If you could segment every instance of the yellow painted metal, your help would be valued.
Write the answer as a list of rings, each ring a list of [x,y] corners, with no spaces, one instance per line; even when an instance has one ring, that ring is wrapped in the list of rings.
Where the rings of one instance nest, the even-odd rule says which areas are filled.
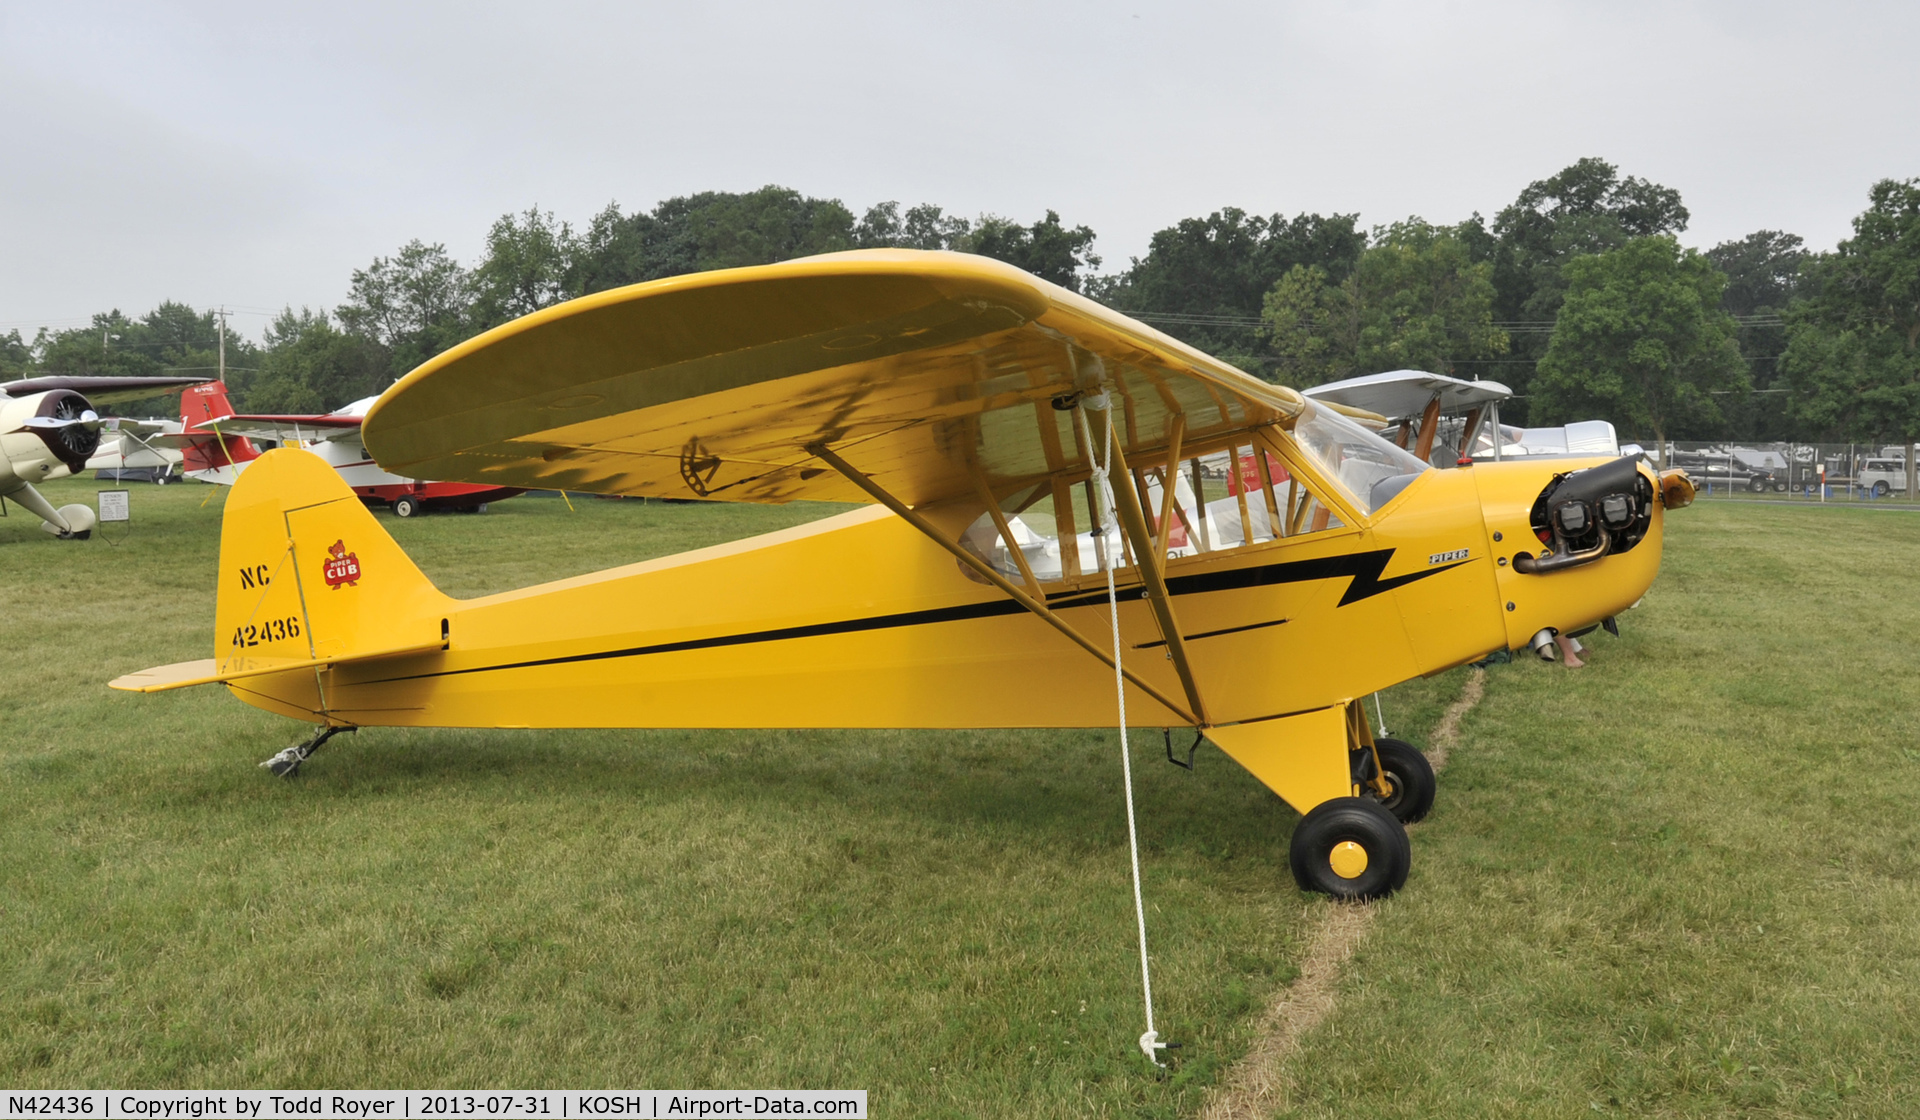
[[[1384,799],[1393,796],[1393,785],[1380,758],[1377,742],[1365,714],[1364,702],[1355,702],[1347,706],[1349,746],[1353,750],[1363,749],[1371,753],[1373,777],[1363,785],[1368,785]],[[1362,785],[1355,785],[1354,792],[1356,796],[1364,792]]]
[[[1206,737],[1302,814],[1326,800],[1353,795],[1347,745],[1344,704],[1271,719],[1207,729]]]
[[[1544,575],[1526,575],[1516,570],[1511,559],[1527,551],[1537,555],[1545,546],[1535,535],[1530,522],[1531,510],[1546,480],[1541,477],[1540,463],[1524,461],[1477,465],[1451,474],[1470,475],[1476,484],[1485,520],[1485,545],[1493,556],[1507,558],[1508,564],[1491,568],[1498,590],[1508,649],[1522,649],[1540,629],[1575,630],[1623,612],[1641,598],[1658,573],[1666,510],[1658,500],[1651,504],[1651,523],[1646,540],[1630,552],[1608,556],[1600,562]],[[1606,463],[1606,459],[1551,461],[1556,474]]]
[[[1369,863],[1368,854],[1363,846],[1353,841],[1340,841],[1333,847],[1329,856],[1330,867],[1336,875],[1349,880],[1357,878],[1365,872]]]
[[[1124,533],[1123,540],[1130,541],[1134,554],[1146,556],[1144,563],[1135,563],[1169,659],[1179,679],[1190,710],[1197,718],[1196,722],[1203,725],[1211,722],[1198,683],[1193,674],[1180,627],[1173,610],[1164,576],[1165,552],[1158,550],[1150,527],[1146,524],[1141,505],[1141,497],[1134,487],[1132,475],[1119,447],[1111,448],[1116,512]],[[1166,488],[1167,500],[1173,502],[1173,489]]]
[[[1041,602],[1014,586],[982,560],[951,541],[936,527],[882,489],[836,454],[824,447],[816,446],[812,450],[815,456],[826,462],[934,543],[952,553],[956,559],[1063,635],[1110,668],[1115,667],[1111,654],[1094,643]],[[1179,711],[1177,705],[1123,666],[1122,671],[1128,679],[1173,710]],[[1187,723],[1195,722],[1192,716],[1182,713]],[[1005,533],[1005,523],[996,522]]]
[[[230,493],[223,525],[213,660],[122,677],[115,687],[147,691],[213,680],[264,710],[330,724],[481,727],[1088,727],[1112,722],[1114,674],[1102,641],[1109,624],[1104,572],[1076,554],[1073,490],[1089,477],[1087,457],[1070,419],[1079,395],[1105,390],[1114,406],[1127,566],[1116,571],[1128,712],[1139,726],[1201,723],[1215,742],[1298,810],[1353,793],[1348,750],[1367,738],[1350,713],[1353,698],[1525,642],[1542,626],[1571,630],[1626,608],[1658,572],[1663,510],[1636,549],[1571,571],[1525,576],[1494,561],[1531,544],[1530,508],[1552,476],[1587,463],[1526,461],[1422,472],[1377,510],[1363,511],[1288,430],[1307,405],[1130,321],[1011,269],[970,258],[898,253],[850,256],[660,282],[563,305],[476,339],[412,373],[374,408],[366,428],[385,465],[418,474],[609,492],[697,493],[744,500],[834,497],[881,503],[791,530],[498,595],[456,601],[435,590],[327,464],[300,450],[274,450],[253,463]],[[1249,544],[1245,524],[1211,551],[1169,558],[1164,541],[1181,512],[1170,476],[1198,458],[1252,444],[1270,509],[1291,533]],[[996,569],[960,543],[976,523],[1010,534],[994,495],[1049,495],[1062,554],[1060,576]],[[1162,506],[1152,524],[1126,463],[1167,465]]]
[[[248,703],[302,719],[370,725],[514,727],[1097,727],[1112,719],[1112,670],[992,586],[968,577],[950,553],[883,508],[868,508],[763,537],[485,598],[455,601],[436,592],[328,466],[308,453],[284,449],[260,458],[229,496],[219,577],[216,677]],[[1638,598],[1657,563],[1658,530],[1633,553],[1553,576],[1520,577],[1492,565],[1487,544],[1469,544],[1470,559],[1387,590],[1353,592],[1427,571],[1430,557],[1486,532],[1479,511],[1484,491],[1492,519],[1510,515],[1509,537],[1524,531],[1526,507],[1553,472],[1536,463],[1425,473],[1370,524],[1169,561],[1166,573],[1196,678],[1205,686],[1213,740],[1299,810],[1349,793],[1347,699],[1523,641],[1542,623],[1570,629]],[[1167,698],[1181,692],[1136,572],[1126,571],[1119,612],[1130,674],[1129,713],[1143,727],[1190,722]],[[1047,609],[1084,635],[1106,629],[1106,598],[1087,577],[1054,586]],[[357,560],[357,580],[328,584],[334,547]],[[1526,601],[1524,620],[1508,625],[1502,594]],[[928,523],[952,526],[967,513],[935,508]],[[177,677],[182,682],[208,677],[202,665]]]

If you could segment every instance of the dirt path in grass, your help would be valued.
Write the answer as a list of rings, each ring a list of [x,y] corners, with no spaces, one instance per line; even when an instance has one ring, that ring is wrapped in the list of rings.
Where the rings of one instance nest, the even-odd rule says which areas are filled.
[[[1263,1016],[1249,1052],[1225,1077],[1202,1112],[1203,1120],[1254,1120],[1268,1115],[1281,1104],[1286,1060],[1299,1048],[1301,1038],[1331,1012],[1340,972],[1372,924],[1374,909],[1365,903],[1332,903],[1313,930],[1299,976],[1281,992]],[[1484,669],[1471,672],[1459,698],[1448,708],[1432,732],[1426,752],[1436,771],[1441,770],[1458,739],[1460,720],[1480,701],[1484,690]]]

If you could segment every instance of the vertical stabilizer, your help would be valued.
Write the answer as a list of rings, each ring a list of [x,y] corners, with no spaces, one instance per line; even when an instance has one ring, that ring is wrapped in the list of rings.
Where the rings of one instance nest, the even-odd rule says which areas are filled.
[[[198,480],[231,485],[242,468],[260,456],[259,450],[244,436],[223,435],[219,430],[219,421],[234,415],[224,382],[217,381],[189,387],[182,392],[181,419],[185,441],[182,448],[184,474]]]
[[[330,465],[304,449],[279,449],[258,457],[235,485],[224,512],[216,614],[215,659],[219,673],[359,659],[441,648],[451,600],[439,592],[397,545]]]

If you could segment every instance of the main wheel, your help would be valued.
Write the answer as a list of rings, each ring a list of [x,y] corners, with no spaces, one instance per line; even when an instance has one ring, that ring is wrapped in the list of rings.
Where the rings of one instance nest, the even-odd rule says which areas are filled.
[[[1410,845],[1403,825],[1378,803],[1364,798],[1344,797],[1325,801],[1306,814],[1295,830],[1290,847],[1290,865],[1299,887],[1343,899],[1366,899],[1386,896],[1404,885],[1410,865]]]
[[[410,518],[421,512],[421,506],[415,498],[403,496],[392,501],[392,510],[395,516],[402,518]]]
[[[153,479],[154,486],[163,486],[167,485],[169,478],[166,474],[156,474]]]
[[[1391,738],[1378,738],[1376,744],[1381,766],[1392,793],[1385,797],[1370,792],[1370,796],[1404,825],[1421,821],[1431,810],[1437,786],[1435,773],[1424,754],[1407,742]]]

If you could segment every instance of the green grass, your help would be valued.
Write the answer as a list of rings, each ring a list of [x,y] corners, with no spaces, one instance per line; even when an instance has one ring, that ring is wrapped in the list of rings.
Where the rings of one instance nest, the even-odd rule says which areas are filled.
[[[1306,1117],[1779,1116],[1916,1116],[1920,1103],[1920,829],[1911,792],[1920,778],[1920,569],[1920,517],[1705,502],[1672,518],[1665,570],[1643,608],[1624,617],[1624,640],[1597,638],[1591,667],[1576,674],[1535,662],[1496,668],[1442,780],[1437,812],[1415,835],[1415,869],[1406,891],[1388,903],[1345,977],[1338,1007],[1290,1064],[1296,1087],[1286,1115]]]
[[[1158,736],[1134,737],[1161,1022],[1185,1047],[1173,1077],[1155,1081],[1131,1047],[1141,1027],[1115,742],[1109,733],[529,733],[372,730],[335,740],[294,784],[272,781],[252,765],[305,730],[208,690],[136,698],[100,686],[122,670],[207,655],[219,492],[136,487],[133,532],[120,547],[47,541],[16,508],[0,530],[10,583],[0,636],[14,669],[0,686],[0,1078],[10,1085],[865,1086],[877,1113],[900,1115],[1187,1115],[1244,1044],[1259,1007],[1293,974],[1316,901],[1293,890],[1284,865],[1294,815],[1213,750],[1191,777],[1159,760]],[[1919,518],[1845,509],[1704,502],[1675,516],[1662,580],[1579,674],[1528,661],[1495,668],[1444,775],[1435,815],[1414,834],[1415,870],[1347,969],[1337,1009],[1291,1062],[1290,1116],[1909,1116],[1920,1077],[1920,836],[1907,787],[1920,778]],[[461,596],[494,591],[791,524],[820,510],[519,499],[480,516],[385,522],[441,585]],[[1418,741],[1459,687],[1455,674],[1388,694],[1388,724]],[[68,482],[49,488],[60,502],[96,488]]]
[[[0,638],[12,669],[0,682],[0,1080],[11,1086],[867,1087],[877,1115],[1181,1115],[1244,1047],[1259,1006],[1294,975],[1306,923],[1322,903],[1293,889],[1284,852],[1296,816],[1219,753],[1204,750],[1192,776],[1165,764],[1158,735],[1138,733],[1133,744],[1162,1033],[1186,1044],[1171,1078],[1154,1079],[1133,1046],[1142,1028],[1117,747],[1113,732],[877,733],[485,732],[376,729],[336,738],[293,783],[271,779],[254,763],[309,731],[206,688],[147,697],[109,692],[103,682],[124,671],[208,655],[222,490],[134,486],[132,528],[120,543],[51,541],[16,507],[0,529],[9,585]],[[485,516],[382,520],[443,589],[466,597],[793,525],[823,510],[593,501],[528,498],[498,504]],[[1403,686],[1387,700],[1392,727],[1418,736],[1457,691],[1458,677]],[[98,485],[73,481],[46,487],[55,504],[88,498]]]

